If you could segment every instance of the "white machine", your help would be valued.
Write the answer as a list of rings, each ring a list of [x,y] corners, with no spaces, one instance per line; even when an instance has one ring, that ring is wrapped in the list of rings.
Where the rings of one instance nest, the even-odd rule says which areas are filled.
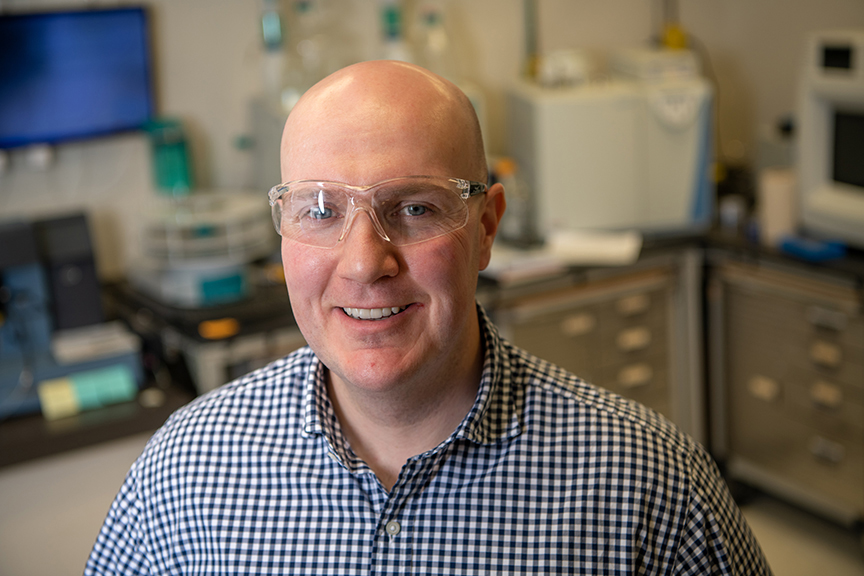
[[[510,153],[516,159],[524,182],[534,193],[536,227],[541,235],[560,229],[636,230],[661,233],[702,229],[709,225],[713,209],[712,150],[712,91],[708,82],[699,76],[696,58],[688,51],[632,50],[615,54],[611,59],[613,78],[566,88],[547,88],[524,81],[508,93]]]
[[[840,239],[864,247],[864,29],[815,32],[809,36],[800,89],[798,114],[799,118],[798,153],[800,208],[803,227],[815,235],[830,239]]]
[[[267,256],[277,247],[266,202],[262,202],[260,194],[248,192],[213,192],[194,194],[185,198],[168,200],[158,211],[148,217],[142,236],[143,257],[129,270],[129,279],[136,288],[164,303],[180,307],[195,308],[237,301],[249,296],[248,263]]]

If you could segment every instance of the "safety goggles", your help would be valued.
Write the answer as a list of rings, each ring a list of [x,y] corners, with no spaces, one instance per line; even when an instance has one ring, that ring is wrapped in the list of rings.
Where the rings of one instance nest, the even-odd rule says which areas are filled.
[[[365,212],[379,236],[397,246],[404,246],[425,242],[461,229],[467,224],[469,216],[468,198],[487,192],[487,185],[462,179],[424,176],[408,176],[387,180],[367,186],[357,186],[336,182],[309,180],[292,181],[273,187],[269,193],[273,222],[277,232],[283,237],[306,245],[323,248],[332,248],[347,237],[353,221],[360,212]]]

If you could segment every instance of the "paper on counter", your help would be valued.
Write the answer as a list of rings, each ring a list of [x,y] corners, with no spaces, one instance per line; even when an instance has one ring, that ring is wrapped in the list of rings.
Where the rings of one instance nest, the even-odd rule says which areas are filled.
[[[638,259],[642,245],[642,235],[634,231],[617,232],[601,231],[568,230],[554,232],[549,235],[545,245],[541,248],[525,250],[494,244],[492,252],[492,257],[489,265],[483,274],[500,282],[515,283],[563,273],[569,268],[575,266],[611,266],[632,264]]]
[[[527,250],[515,248],[494,244],[490,262],[482,274],[503,283],[517,283],[547,276],[553,276],[565,272],[567,265],[544,248]]]
[[[638,260],[642,245],[642,234],[636,231],[621,231],[559,230],[551,233],[547,238],[546,247],[549,252],[563,261],[570,265],[626,265],[634,263]]]

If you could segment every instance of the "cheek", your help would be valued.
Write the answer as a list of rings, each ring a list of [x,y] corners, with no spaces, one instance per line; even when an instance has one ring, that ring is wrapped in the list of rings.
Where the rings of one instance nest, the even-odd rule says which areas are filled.
[[[328,282],[329,276],[326,266],[326,258],[309,248],[294,246],[282,246],[282,259],[286,285],[294,318],[298,327],[309,345],[318,347],[317,335],[319,331],[316,327],[323,326],[323,318],[320,303]]]
[[[421,284],[435,291],[446,300],[453,302],[457,300],[465,299],[473,304],[478,269],[476,251],[468,234],[453,234],[440,242],[436,242],[417,260],[413,269],[413,275]],[[462,307],[460,302],[456,307]]]
[[[329,276],[327,258],[318,251],[294,244],[283,243],[282,250],[282,261],[286,284],[292,302],[307,300],[322,292]]]

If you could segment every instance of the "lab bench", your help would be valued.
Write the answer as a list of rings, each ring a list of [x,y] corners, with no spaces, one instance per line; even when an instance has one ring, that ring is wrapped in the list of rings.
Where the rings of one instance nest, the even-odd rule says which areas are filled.
[[[14,464],[138,433],[156,430],[176,410],[197,396],[291,351],[305,344],[293,318],[284,284],[274,282],[257,284],[252,296],[242,301],[196,309],[187,309],[166,305],[136,290],[126,282],[104,286],[103,300],[110,317],[124,321],[142,339],[142,354],[148,377],[135,399],[56,420],[48,420],[40,414],[19,415],[0,421],[0,467]]]
[[[296,325],[284,283],[280,282],[257,282],[251,296],[241,301],[203,308],[183,308],[167,305],[135,289],[128,282],[113,285],[108,292],[109,299],[118,316],[127,322],[133,330],[159,350],[159,354],[169,362],[181,362],[188,370],[195,392],[203,394],[291,352],[306,344]]]
[[[47,420],[38,414],[15,417],[0,422],[0,468],[77,449],[114,439],[157,430],[174,411],[190,401],[195,395],[180,385],[163,386],[149,381],[135,400],[89,411],[58,420]]]

